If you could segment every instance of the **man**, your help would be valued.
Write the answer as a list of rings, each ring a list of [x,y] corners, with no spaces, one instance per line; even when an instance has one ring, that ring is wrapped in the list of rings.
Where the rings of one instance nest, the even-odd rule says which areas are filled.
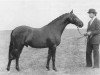
[[[91,19],[88,24],[87,33],[83,35],[88,36],[87,41],[86,55],[86,67],[92,67],[93,65],[93,68],[99,68],[99,51],[100,37],[100,20],[98,20],[96,16],[97,14],[96,10],[94,9],[89,9],[88,13],[90,18],[91,18]],[[93,63],[92,60],[92,51],[93,53]]]

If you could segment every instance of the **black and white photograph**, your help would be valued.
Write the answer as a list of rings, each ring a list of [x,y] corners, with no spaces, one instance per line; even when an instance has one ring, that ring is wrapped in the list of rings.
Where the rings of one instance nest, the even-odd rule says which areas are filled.
[[[98,0],[0,0],[0,75],[100,75],[100,1]]]

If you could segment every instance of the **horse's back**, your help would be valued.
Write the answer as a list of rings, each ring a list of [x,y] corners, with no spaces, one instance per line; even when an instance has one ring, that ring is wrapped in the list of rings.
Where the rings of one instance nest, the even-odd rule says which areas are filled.
[[[30,30],[30,32],[32,28],[28,26],[22,25],[24,26],[19,26],[14,29],[13,32],[14,33],[20,33],[25,32]]]

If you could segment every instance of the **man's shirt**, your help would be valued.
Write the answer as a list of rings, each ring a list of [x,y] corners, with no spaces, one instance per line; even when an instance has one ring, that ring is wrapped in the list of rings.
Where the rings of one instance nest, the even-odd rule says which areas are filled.
[[[90,20],[90,25],[91,25],[96,17],[95,17]]]

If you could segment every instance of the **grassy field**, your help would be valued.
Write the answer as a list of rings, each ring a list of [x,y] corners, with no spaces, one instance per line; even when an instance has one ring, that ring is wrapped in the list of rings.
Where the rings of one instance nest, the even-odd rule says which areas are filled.
[[[100,69],[86,68],[85,65],[86,64],[85,61],[86,44],[86,38],[76,39],[81,36],[80,35],[77,30],[73,29],[67,29],[69,30],[65,30],[62,36],[61,43],[57,48],[56,57],[56,66],[58,70],[58,72],[55,72],[53,71],[51,66],[52,66],[50,62],[50,66],[51,70],[50,71],[46,71],[45,65],[46,66],[47,55],[48,49],[39,49],[28,47],[29,48],[25,47],[24,48],[20,58],[20,63],[19,61],[21,71],[19,72],[16,71],[15,66],[15,62],[14,60],[11,65],[11,69],[8,73],[8,71],[6,71],[6,69],[8,61],[8,52],[10,39],[10,35],[11,31],[6,30],[4,31],[0,31],[0,75],[100,75]],[[81,30],[82,33],[86,32],[84,31],[86,30]]]

